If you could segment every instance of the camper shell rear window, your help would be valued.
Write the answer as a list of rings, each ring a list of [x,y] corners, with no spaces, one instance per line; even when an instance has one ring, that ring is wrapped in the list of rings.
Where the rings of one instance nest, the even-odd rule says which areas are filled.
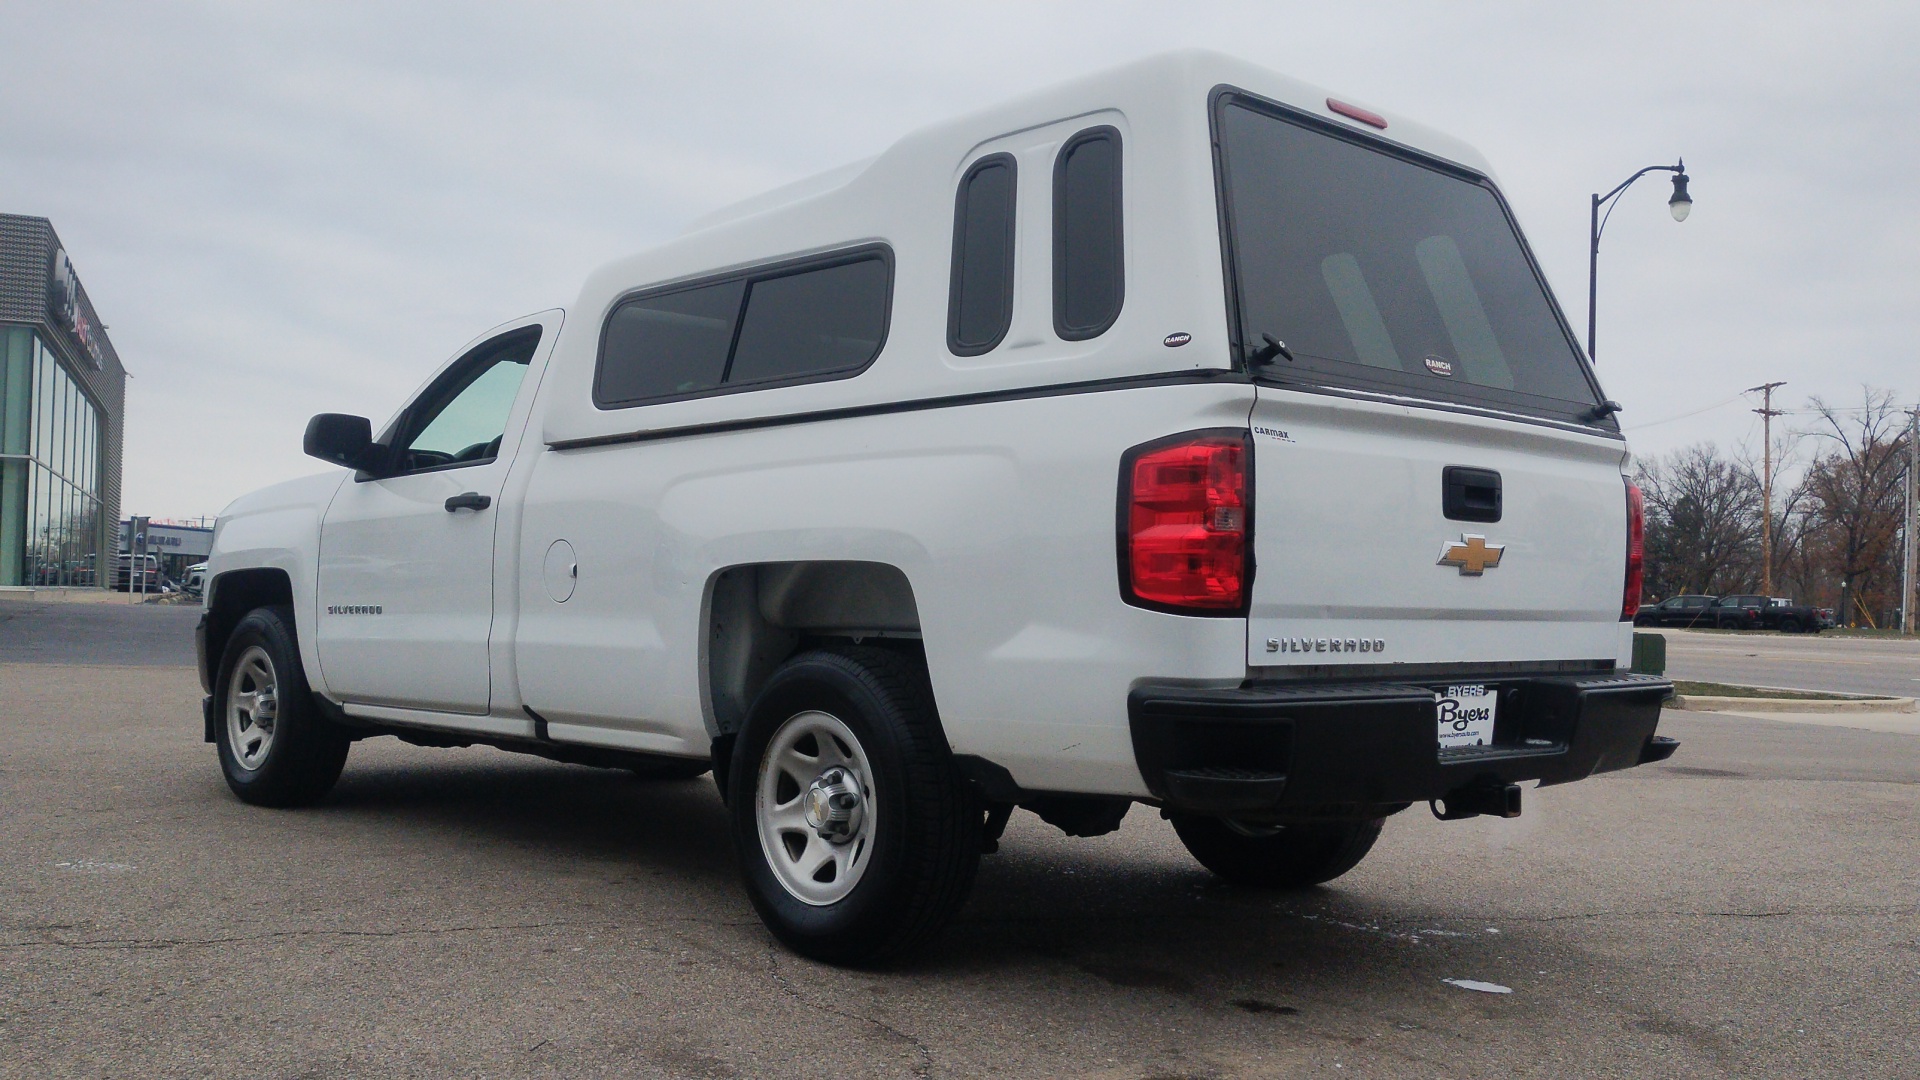
[[[1588,423],[1599,390],[1502,199],[1485,177],[1281,105],[1222,87],[1213,103],[1217,177],[1233,319],[1240,358],[1264,380],[1319,387],[1339,387],[1479,406]],[[1268,335],[1284,344],[1290,359],[1263,343]]]
[[[866,369],[882,350],[889,326],[893,259],[885,245],[870,246],[637,293],[617,301],[603,327],[593,389],[596,407],[610,409],[746,390],[848,378]]]

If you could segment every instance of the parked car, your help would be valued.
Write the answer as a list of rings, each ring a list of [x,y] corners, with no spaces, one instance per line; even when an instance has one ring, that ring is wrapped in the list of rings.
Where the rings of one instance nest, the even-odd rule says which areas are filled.
[[[952,917],[1016,807],[1078,837],[1114,832],[1134,802],[1161,809],[1196,860],[1227,880],[1269,888],[1336,879],[1368,854],[1387,817],[1420,802],[1444,819],[1520,813],[1521,781],[1558,784],[1669,757],[1678,743],[1655,734],[1669,682],[1628,671],[1642,576],[1642,509],[1619,424],[1480,156],[1456,140],[1235,60],[1185,52],[1093,76],[925,130],[873,159],[721,211],[675,241],[594,271],[573,307],[505,322],[453,355],[389,421],[326,413],[308,422],[303,448],[334,468],[241,497],[219,516],[199,637],[206,737],[238,798],[276,807],[316,801],[336,782],[354,740],[389,735],[426,746],[484,745],[661,777],[715,773],[750,900],[781,942],[829,962],[869,962],[911,949]]]
[[[1823,615],[1818,609],[1792,604],[1791,600],[1752,594],[1737,594],[1724,596],[1680,595],[1641,608],[1633,622],[1638,627],[1708,628],[1744,630],[1778,630],[1791,633],[1816,632],[1823,628]]]
[[[1658,603],[1640,608],[1632,621],[1636,627],[1712,627],[1716,625],[1717,611],[1715,607],[1718,598],[1714,596],[1690,594],[1671,597]]]
[[[162,578],[158,557],[151,554],[141,555],[138,572],[134,570],[134,556],[124,553],[116,557],[111,587],[119,591],[159,592]]]
[[[188,594],[197,597],[203,595],[207,563],[203,562],[186,567],[186,577],[181,587]]]
[[[1765,613],[1771,605],[1768,597],[1754,595],[1729,595],[1718,597],[1710,609],[1712,627],[1723,629],[1757,630],[1767,628]]]
[[[1832,613],[1830,609],[1822,609],[1807,605],[1796,605],[1791,598],[1771,597],[1763,598],[1767,603],[1761,610],[1763,625],[1767,628],[1789,633],[1808,632],[1817,633],[1832,626]]]

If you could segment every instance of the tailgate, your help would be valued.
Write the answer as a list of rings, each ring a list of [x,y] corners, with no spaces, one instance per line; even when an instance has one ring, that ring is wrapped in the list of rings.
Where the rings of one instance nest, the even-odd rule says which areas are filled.
[[[1260,387],[1253,415],[1255,574],[1249,618],[1249,666],[1449,664],[1616,659],[1624,641],[1620,616],[1626,557],[1626,507],[1621,469],[1626,449],[1617,439],[1493,417]],[[1451,465],[1499,474],[1501,506],[1498,521],[1453,520],[1447,514],[1442,480]]]

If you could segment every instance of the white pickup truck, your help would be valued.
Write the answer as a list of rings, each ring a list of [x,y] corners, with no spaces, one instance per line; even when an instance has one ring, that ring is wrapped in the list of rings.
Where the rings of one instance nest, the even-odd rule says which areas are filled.
[[[919,131],[873,159],[784,188],[702,221],[678,240],[595,271],[572,306],[504,323],[458,352],[385,424],[325,413],[306,428],[305,451],[339,467],[241,497],[218,518],[199,638],[207,736],[239,798],[267,805],[307,804],[330,790],[355,739],[389,735],[430,747],[483,744],[658,778],[716,774],[752,900],[777,937],[832,962],[872,962],[917,945],[953,915],[1016,806],[1078,836],[1113,831],[1134,802],[1159,808],[1201,864],[1240,884],[1301,887],[1340,876],[1366,855],[1387,816],[1420,802],[1444,817],[1519,813],[1519,782],[1557,784],[1668,757],[1677,744],[1654,733],[1668,683],[1627,672],[1640,580],[1640,509],[1619,427],[1484,162],[1469,147],[1417,124],[1215,54],[1178,52]]]

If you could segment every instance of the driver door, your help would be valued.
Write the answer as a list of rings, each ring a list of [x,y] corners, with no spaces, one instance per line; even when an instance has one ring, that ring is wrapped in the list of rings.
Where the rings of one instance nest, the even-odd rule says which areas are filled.
[[[497,505],[536,380],[526,378],[548,332],[536,320],[491,336],[448,365],[397,417],[378,441],[387,448],[383,468],[362,471],[334,497],[322,525],[318,569],[318,651],[327,690],[341,701],[472,714],[486,714],[490,699],[489,653]]]

